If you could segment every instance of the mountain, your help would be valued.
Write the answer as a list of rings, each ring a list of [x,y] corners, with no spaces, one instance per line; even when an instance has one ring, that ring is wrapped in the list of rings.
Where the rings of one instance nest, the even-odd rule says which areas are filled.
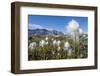
[[[28,35],[31,36],[42,35],[46,36],[44,35],[65,35],[63,33],[55,30],[51,30],[43,29],[35,29],[31,30],[33,29],[28,29]]]

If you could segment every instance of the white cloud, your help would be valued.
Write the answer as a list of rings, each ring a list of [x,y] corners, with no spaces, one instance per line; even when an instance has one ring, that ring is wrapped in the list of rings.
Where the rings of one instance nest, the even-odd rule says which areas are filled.
[[[43,27],[43,26],[36,24],[29,24],[28,29],[32,29],[30,30],[35,29],[42,29],[53,30],[52,28]]]
[[[44,28],[40,25],[34,24],[29,24],[28,28],[31,29],[42,29]]]
[[[66,31],[67,30],[71,32],[73,32],[79,29],[79,23],[75,20],[71,19],[73,20],[69,21],[66,27]]]
[[[44,28],[51,31],[55,29],[49,28]]]

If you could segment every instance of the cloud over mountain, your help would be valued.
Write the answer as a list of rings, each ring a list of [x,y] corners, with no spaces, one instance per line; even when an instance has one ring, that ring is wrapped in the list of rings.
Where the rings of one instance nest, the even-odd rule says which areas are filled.
[[[34,24],[29,24],[28,27],[28,29],[32,29],[30,30],[37,29],[42,29],[44,28],[40,25]]]

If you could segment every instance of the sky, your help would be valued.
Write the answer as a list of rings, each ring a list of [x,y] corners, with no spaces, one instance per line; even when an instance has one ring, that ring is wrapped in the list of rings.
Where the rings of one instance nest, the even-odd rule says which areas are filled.
[[[73,20],[75,21],[79,24],[79,28],[80,28],[85,32],[89,31],[88,30],[88,17],[82,17],[68,16],[53,16],[47,15],[49,16],[45,15],[28,15],[28,28],[30,29],[34,29],[38,28],[42,29],[45,28],[51,30],[55,30],[59,31],[64,32],[66,31],[65,27],[69,25],[67,24]]]

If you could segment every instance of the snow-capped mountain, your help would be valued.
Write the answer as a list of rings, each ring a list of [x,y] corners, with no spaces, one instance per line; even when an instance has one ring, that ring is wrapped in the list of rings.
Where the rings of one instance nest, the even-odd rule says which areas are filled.
[[[41,29],[28,29],[28,33],[29,37],[31,36],[44,35],[44,36],[47,35],[64,35],[62,32],[54,30]]]

